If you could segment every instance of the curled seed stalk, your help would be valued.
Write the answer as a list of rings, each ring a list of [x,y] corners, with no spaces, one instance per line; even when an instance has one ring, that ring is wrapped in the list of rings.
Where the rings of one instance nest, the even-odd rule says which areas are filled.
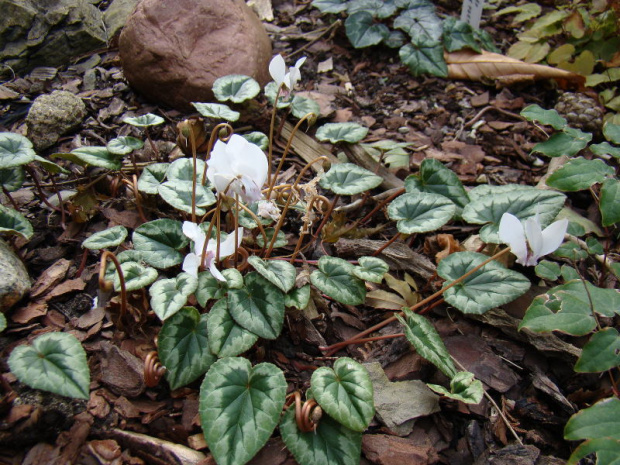
[[[301,395],[299,391],[295,391],[287,396],[285,407],[286,410],[294,401],[295,405],[295,418],[298,429],[302,432],[315,432],[318,426],[323,413],[322,409],[314,399],[309,399],[302,403],[301,399]]]
[[[113,290],[113,282],[105,280],[105,272],[108,259],[112,261],[118,274],[121,288],[121,309],[119,319],[119,327],[127,311],[127,295],[123,271],[117,258],[113,252],[105,250],[103,251],[101,256],[98,281],[99,287],[103,292],[109,292]]]
[[[147,387],[156,387],[159,383],[166,372],[166,368],[163,366],[159,360],[157,351],[152,351],[147,354],[145,359],[144,374],[144,380]]]
[[[234,129],[227,123],[220,123],[214,127],[211,133],[206,152],[205,161],[207,162],[212,150],[215,143],[216,139],[222,140],[223,142],[227,142],[234,133]],[[205,162],[205,164],[202,177],[202,185],[206,185],[207,166]],[[225,136],[221,137],[219,135],[221,129],[226,129],[227,133]]]

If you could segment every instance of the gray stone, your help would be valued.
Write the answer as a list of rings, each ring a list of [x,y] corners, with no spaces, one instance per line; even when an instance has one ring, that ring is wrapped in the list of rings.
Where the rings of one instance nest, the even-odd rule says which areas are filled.
[[[29,292],[31,285],[28,273],[23,263],[8,245],[4,241],[0,239],[0,312],[4,312],[9,310],[13,306]]]
[[[43,150],[55,144],[61,136],[69,133],[78,127],[82,122],[86,115],[86,106],[80,98],[69,92],[65,91],[55,91],[50,94],[42,95],[36,98],[31,107],[27,116],[26,121],[28,129],[27,136],[32,142],[36,150]]]
[[[140,0],[113,0],[112,2],[105,11],[103,15],[103,19],[106,29],[107,35],[110,39],[120,32],[127,20],[135,9]]]
[[[252,77],[262,84],[269,82],[268,64],[271,59],[271,43],[263,26],[254,13],[242,0],[142,0],[127,22],[120,35],[119,50],[125,76],[131,85],[150,100],[168,105],[183,111],[194,111],[191,102],[208,102],[213,100],[212,85],[217,78],[231,74],[244,74]]]
[[[1,75],[9,74],[11,69],[17,73],[25,73],[39,66],[58,66],[69,63],[71,59],[105,45],[107,38],[103,25],[102,14],[96,7],[85,0],[0,0],[0,61],[4,66],[0,70]]]

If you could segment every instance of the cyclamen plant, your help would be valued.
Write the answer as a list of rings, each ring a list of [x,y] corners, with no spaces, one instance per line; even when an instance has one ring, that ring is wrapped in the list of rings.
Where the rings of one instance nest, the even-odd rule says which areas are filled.
[[[362,435],[374,417],[373,386],[365,367],[347,356],[314,371],[304,401],[299,390],[289,394],[284,372],[271,362],[253,365],[243,355],[259,341],[279,338],[288,309],[305,309],[311,301],[310,286],[337,303],[359,306],[366,302],[366,282],[381,286],[390,269],[377,255],[352,261],[330,256],[304,261],[314,268],[306,278],[296,269],[297,259],[318,240],[341,198],[362,195],[361,209],[383,178],[352,163],[335,164],[305,184],[300,184],[323,158],[304,166],[292,184],[276,184],[291,143],[273,167],[275,115],[285,90],[293,94],[304,58],[287,71],[283,58],[276,54],[269,68],[276,83],[264,89],[275,110],[269,135],[237,135],[228,123],[217,123],[208,138],[192,119],[179,125],[187,156],[170,163],[153,163],[143,168],[138,179],[126,183],[133,189],[139,209],[142,196],[155,195],[178,211],[177,217],[146,221],[131,233],[132,248],[116,255],[109,250],[123,244],[129,233],[122,225],[94,234],[82,243],[85,249],[103,250],[99,283],[104,291],[121,291],[121,310],[116,323],[143,322],[149,309],[162,321],[156,350],[147,357],[144,377],[149,386],[157,385],[163,376],[173,391],[203,377],[199,395],[201,424],[210,450],[218,465],[246,463],[262,448],[277,427],[284,442],[301,465],[359,463]],[[371,210],[369,216],[353,223],[361,224],[384,207],[397,232],[383,247],[403,237],[435,231],[454,220],[481,226],[480,239],[488,244],[509,244],[491,257],[477,252],[455,252],[440,261],[436,274],[445,281],[440,290],[349,340],[320,348],[329,356],[350,344],[374,340],[365,337],[391,322],[398,321],[411,345],[446,376],[446,385],[428,385],[440,395],[477,404],[485,393],[482,384],[454,360],[425,314],[439,299],[467,314],[480,314],[516,299],[530,288],[530,280],[518,271],[502,266],[496,259],[512,250],[519,264],[534,266],[546,254],[566,255],[565,232],[575,233],[565,219],[554,221],[564,208],[564,193],[525,186],[480,186],[467,191],[455,174],[436,160],[423,160],[418,174],[407,178],[404,189]],[[15,376],[33,387],[73,397],[89,398],[89,375],[84,350],[69,333],[52,333],[34,339],[32,347],[16,347],[8,362]],[[542,331],[558,330],[582,336],[596,329],[596,313],[612,317],[620,306],[617,291],[584,284],[572,269],[561,272],[566,282],[534,300],[520,326]],[[256,97],[258,84],[247,76],[222,77],[214,86],[218,100],[238,103]],[[575,417],[567,426],[567,439],[587,439],[582,451],[603,452],[619,441],[600,432],[584,437],[579,426],[589,424],[602,407]],[[64,155],[66,159],[119,173],[123,158],[103,147]],[[599,201],[605,224],[613,224],[619,214],[608,197],[617,198],[617,178],[596,166],[603,192]],[[609,371],[618,360],[605,351],[606,364],[593,363],[593,351],[610,338],[617,342],[619,336],[599,326],[592,339],[594,349],[584,351],[580,369]],[[316,132],[329,141],[355,143],[366,135],[359,125],[324,126]],[[202,117],[233,122],[239,116],[224,103],[194,103]],[[282,229],[293,216],[303,223],[292,254]],[[128,304],[128,292],[145,293],[148,287],[150,309]],[[312,106],[293,95],[285,105],[300,108]],[[552,267],[544,260],[535,267],[538,274]],[[567,178],[557,177],[547,182],[565,185]],[[303,114],[293,133],[312,116]],[[573,298],[585,304],[586,311],[572,305]],[[268,153],[249,140],[263,141]],[[617,410],[617,398],[606,403]],[[565,322],[579,313],[579,321]],[[568,178],[574,172],[567,163]]]

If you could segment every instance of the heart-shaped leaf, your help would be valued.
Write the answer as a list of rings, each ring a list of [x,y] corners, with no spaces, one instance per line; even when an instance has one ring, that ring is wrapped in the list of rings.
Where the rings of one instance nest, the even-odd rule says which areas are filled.
[[[563,132],[554,134],[546,141],[536,144],[532,149],[533,152],[538,152],[550,157],[558,157],[564,155],[569,156],[573,156],[586,147],[592,138],[592,135],[573,128],[565,128]]]
[[[127,236],[128,232],[125,226],[119,225],[93,234],[90,237],[83,241],[82,246],[89,249],[94,250],[117,246],[123,242]]]
[[[236,75],[229,75],[219,78],[214,81],[212,89],[215,96],[218,101],[225,101],[229,100],[235,103],[241,103],[257,96],[260,91],[260,86],[256,80],[248,76],[235,74]]]
[[[451,357],[441,337],[433,326],[426,318],[407,309],[403,309],[405,319],[398,314],[396,317],[404,328],[405,335],[408,340],[413,346],[418,354],[435,365],[443,373],[449,378],[453,378],[457,372]]]
[[[480,380],[475,379],[474,374],[469,372],[459,372],[454,375],[450,382],[451,389],[449,390],[440,385],[432,384],[427,384],[430,389],[443,396],[470,404],[479,404],[484,394],[484,388]]]
[[[365,286],[363,281],[353,275],[354,266],[345,260],[336,257],[322,256],[318,262],[319,269],[312,272],[310,277],[312,284],[322,292],[340,302],[349,305],[360,305],[364,303],[366,292]]]
[[[295,419],[295,412],[293,408],[289,408],[282,417],[279,428],[284,443],[300,465],[359,465],[361,450],[362,434],[345,427],[324,413],[315,432],[300,432]]]
[[[202,315],[193,307],[184,307],[165,321],[158,337],[158,354],[161,362],[166,368],[166,378],[172,390],[187,385],[205,373],[217,358],[210,352],[207,334],[207,314]]]
[[[146,127],[158,125],[164,123],[165,120],[161,117],[150,113],[149,113],[136,117],[127,117],[123,119],[123,122],[137,127]]]
[[[300,119],[309,114],[312,114],[318,117],[320,114],[320,107],[318,103],[312,99],[295,95],[291,103],[291,111],[294,116]]]
[[[192,102],[192,104],[201,115],[208,118],[217,119],[233,122],[238,120],[240,116],[240,113],[232,110],[226,105],[222,104],[208,103],[204,103]]]
[[[70,171],[49,160],[38,155],[35,155],[35,161],[41,164],[44,169],[50,173],[55,174],[60,174],[58,173],[66,174],[70,174]]]
[[[611,156],[615,158],[620,158],[620,147],[613,146],[606,142],[596,144],[592,144],[588,147],[592,153],[600,157],[604,157]]]
[[[267,244],[265,244],[262,234],[259,234],[256,238],[256,242],[259,247],[265,247],[271,243],[275,230],[274,228],[266,228],[265,233],[267,240]],[[279,230],[275,241],[273,245],[274,249],[275,248],[283,247],[289,244],[283,231]]]
[[[487,264],[444,293],[444,297],[447,302],[465,313],[481,314],[491,309],[505,304],[524,294],[530,288],[530,281],[518,272],[507,269],[494,260]],[[442,260],[437,268],[437,274],[446,280],[446,285],[459,278],[473,269],[487,259],[486,255],[473,252],[458,252],[450,255]]]
[[[617,290],[598,288],[587,282],[587,293],[582,281],[578,278],[556,287],[535,298],[528,308],[518,329],[525,328],[538,332],[560,331],[572,335],[579,336],[587,334],[596,327],[596,321],[592,312],[592,306],[594,311],[605,316],[612,317],[620,310],[620,294]]]
[[[353,15],[358,12],[364,11],[369,13],[373,18],[383,19],[391,17],[395,13],[398,8],[393,0],[356,0],[356,1],[348,3],[347,10],[347,15]]]
[[[364,11],[359,11],[348,16],[345,22],[345,28],[346,34],[354,48],[362,48],[378,44],[389,36],[389,30],[387,26],[383,24],[375,22],[371,13]]]
[[[480,53],[481,51],[475,36],[474,29],[470,24],[453,17],[448,17],[443,22],[443,31],[444,45],[447,52],[452,52],[468,48]]]
[[[132,291],[141,289],[154,282],[158,278],[158,273],[154,268],[143,266],[142,264],[135,262],[129,261],[121,264],[121,268],[124,278],[126,291]],[[121,290],[120,281],[118,274],[114,278],[114,287],[117,292]]]
[[[192,213],[192,191],[193,185],[191,181],[186,181],[172,180],[159,185],[158,192],[162,199],[171,206],[181,211],[188,213]],[[211,205],[215,203],[216,199],[212,191],[199,184],[196,185],[195,208],[195,213],[201,216],[207,212],[203,207]]]
[[[210,300],[217,300],[222,298],[227,293],[227,284],[217,279],[208,271],[199,272],[197,287],[195,291],[196,299],[201,307],[205,307]]]
[[[288,292],[285,296],[285,307],[293,307],[302,310],[308,306],[309,302],[311,289],[309,284],[299,288],[295,288]]]
[[[314,371],[311,378],[312,392],[316,400],[324,411],[340,423],[354,431],[363,432],[368,426],[374,415],[373,387],[367,370],[359,363],[349,357],[342,357],[335,362],[333,368],[321,367]]]
[[[10,356],[8,361],[11,372],[21,381],[31,387],[74,398],[89,399],[90,375],[85,352],[82,346],[75,336],[65,333],[54,332],[44,334],[34,339],[31,346],[19,346],[14,349]]]
[[[154,163],[156,164],[147,165],[144,169],[138,181],[138,187],[139,191],[150,194],[157,194],[159,187],[164,180],[170,164],[166,163]]]
[[[565,118],[561,117],[556,110],[546,110],[535,103],[524,108],[520,113],[520,114],[528,120],[538,122],[544,125],[548,125],[559,131],[563,129],[567,126],[567,122]]]
[[[248,261],[258,273],[285,293],[291,290],[295,284],[296,276],[296,269],[293,265],[286,261],[278,260],[262,260],[259,256],[249,256]]]
[[[187,302],[189,296],[195,292],[198,286],[198,279],[186,273],[180,273],[177,277],[169,279],[163,279],[156,282],[150,287],[149,291],[151,308],[159,318],[163,321],[170,317],[180,310]]]
[[[4,189],[9,192],[14,192],[21,188],[25,181],[25,172],[21,166],[11,168],[7,169],[0,169],[0,185]]]
[[[467,205],[470,201],[469,197],[456,173],[446,167],[438,160],[430,158],[426,158],[420,165],[420,171],[418,175],[412,175],[406,178],[405,183],[405,187],[408,193],[419,191],[438,194],[447,197],[459,207],[459,211]]]
[[[362,140],[368,134],[368,129],[356,123],[327,123],[317,129],[316,138],[321,141],[329,141],[334,144],[340,142],[356,143]]]
[[[612,122],[607,122],[603,128],[603,133],[606,139],[612,143],[620,146],[620,125],[611,123]]]
[[[238,325],[229,313],[227,299],[223,298],[216,302],[210,310],[207,323],[210,346],[211,351],[219,357],[233,357],[243,353],[250,349],[258,340],[258,336]]]
[[[437,43],[441,38],[443,31],[442,22],[435,12],[434,6],[429,2],[417,2],[416,6],[409,6],[407,10],[403,11],[394,21],[394,28],[403,30],[412,38],[422,38],[433,41]]]
[[[599,401],[592,406],[581,410],[570,418],[565,427],[564,434],[565,440],[576,440],[606,438],[620,439],[620,399],[614,397]]]
[[[2,132],[0,135],[0,169],[5,169],[12,168],[26,164],[34,160],[36,155],[31,141],[25,137],[19,134],[8,132]]]
[[[33,236],[34,232],[32,225],[23,215],[16,211],[0,204],[0,233],[16,234],[21,236],[28,240]]]
[[[107,150],[111,153],[117,155],[123,155],[131,153],[132,151],[141,149],[144,145],[143,141],[134,137],[128,136],[120,136],[120,137],[110,140],[106,146]]]
[[[244,286],[239,289],[230,289],[228,297],[229,312],[236,322],[244,328],[265,339],[274,339],[278,337],[282,329],[285,309],[283,295],[280,290],[256,272],[251,272],[244,277]]]
[[[69,153],[57,153],[50,156],[56,158],[66,159],[82,166],[94,166],[112,170],[120,170],[122,166],[121,159],[117,156],[108,151],[106,147],[98,146],[87,146],[78,148]]]
[[[162,269],[168,268],[180,264],[183,260],[183,255],[178,251],[187,246],[189,242],[189,238],[183,234],[181,222],[165,218],[159,219],[143,224],[134,230],[132,237],[134,249],[140,252],[143,260],[150,265]]]
[[[323,13],[339,13],[347,10],[348,0],[312,0],[312,6],[319,9]]]
[[[324,189],[328,189],[336,194],[343,195],[355,195],[372,189],[380,185],[383,180],[382,178],[363,168],[351,163],[334,164],[327,173],[321,178],[319,183]]]
[[[463,210],[463,219],[470,223],[477,224],[491,223],[484,226],[480,231],[480,238],[486,243],[501,243],[498,232],[502,215],[506,212],[513,214],[523,222],[529,218],[533,218],[538,214],[542,229],[546,227],[553,221],[564,205],[565,198],[564,194],[548,190],[543,190],[528,186],[500,186],[503,188],[483,189],[476,188],[469,192],[471,201]]]
[[[432,39],[425,39],[419,36],[416,40],[406,44],[399,49],[399,55],[403,64],[407,65],[411,73],[415,76],[420,76],[426,74],[430,74],[441,77],[448,77],[448,68],[444,58],[444,49],[443,44]]]
[[[393,200],[388,207],[388,214],[391,220],[397,220],[397,228],[400,233],[408,234],[432,231],[438,229],[451,220],[456,210],[455,204],[450,200],[442,195],[422,192],[401,195]]]
[[[224,358],[214,363],[205,377],[200,390],[199,411],[204,434],[210,450],[218,465],[240,465],[249,461],[265,444],[277,426],[285,400],[287,384],[282,371],[274,365],[267,363],[262,363],[252,367],[248,360],[241,358]]]
[[[353,268],[353,275],[365,281],[368,281],[376,283],[381,283],[383,279],[384,274],[389,271],[389,266],[383,260],[376,257],[364,256],[358,259],[359,266]]]
[[[268,149],[269,139],[267,135],[259,131],[254,131],[249,133],[242,135],[246,140],[258,146],[265,151]]]
[[[168,180],[176,180],[180,181],[193,182],[194,177],[193,158],[180,158],[171,163],[166,174]],[[197,183],[200,184],[201,182],[206,163],[197,157],[196,162]]]
[[[617,179],[606,179],[603,183],[601,189],[599,206],[602,217],[602,226],[611,226],[620,221],[620,181]]]
[[[565,464],[570,465],[577,465],[580,463],[584,463],[580,460],[591,454],[596,454],[596,463],[600,464],[615,465],[620,465],[620,440],[608,438],[598,438],[596,439],[588,440],[580,444],[573,452]]]
[[[559,190],[572,192],[587,189],[597,183],[602,183],[608,177],[614,176],[615,170],[601,159],[588,160],[582,157],[578,157],[569,160],[566,164],[551,174],[547,179],[546,184]]]
[[[615,328],[609,327],[601,330],[593,334],[590,339],[583,348],[581,355],[575,365],[575,371],[579,372],[594,373],[613,369],[615,367],[620,366],[620,335]]]

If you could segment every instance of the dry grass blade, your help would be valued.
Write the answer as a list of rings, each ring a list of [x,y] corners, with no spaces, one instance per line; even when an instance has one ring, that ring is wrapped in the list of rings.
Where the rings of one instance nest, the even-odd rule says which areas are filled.
[[[561,83],[576,85],[581,88],[585,82],[585,77],[576,73],[544,65],[528,63],[503,55],[484,51],[480,54],[470,50],[463,50],[444,54],[448,65],[449,77],[453,79],[465,79],[478,81],[495,80],[505,84],[542,79],[553,79]]]

